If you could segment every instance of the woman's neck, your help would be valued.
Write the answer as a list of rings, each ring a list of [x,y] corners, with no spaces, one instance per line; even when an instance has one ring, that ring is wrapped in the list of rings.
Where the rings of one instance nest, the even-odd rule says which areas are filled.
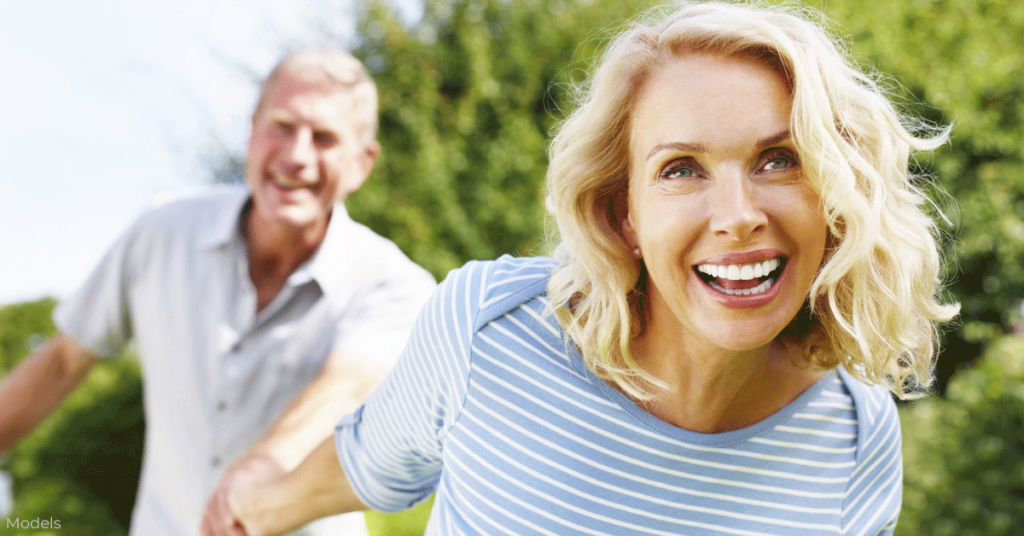
[[[787,405],[821,377],[823,372],[797,367],[783,344],[777,341],[753,350],[739,351],[703,347],[679,341],[678,337],[660,338],[649,330],[636,340],[631,351],[644,369],[667,385],[666,389],[655,389],[651,399],[637,403],[658,419],[687,430],[703,433],[721,433],[748,427],[770,416]]]

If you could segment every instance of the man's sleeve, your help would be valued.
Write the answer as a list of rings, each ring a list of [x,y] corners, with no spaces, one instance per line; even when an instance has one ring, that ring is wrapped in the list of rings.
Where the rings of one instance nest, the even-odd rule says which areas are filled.
[[[82,285],[72,294],[63,300],[54,311],[53,318],[58,330],[70,336],[96,356],[106,358],[118,356],[132,336],[132,327],[129,303],[129,292],[132,275],[133,249],[138,240],[140,222],[136,222],[107,252]]]
[[[898,413],[889,392],[881,387],[869,387],[857,382],[846,381],[855,398],[858,417],[858,442],[857,463],[848,483],[843,509],[843,534],[868,536],[891,535],[895,528],[901,507],[903,474],[902,469],[901,432]]]
[[[394,254],[383,258],[374,271],[360,287],[354,300],[348,306],[338,325],[334,351],[374,361],[389,369],[393,366],[404,348],[414,321],[425,303],[438,285],[428,272],[412,262],[395,248]]]
[[[381,385],[356,412],[342,419],[337,428],[336,444],[340,460],[352,485],[365,504],[382,511],[395,511],[407,508],[429,497],[435,490],[442,467],[442,447],[446,435],[456,420],[465,400],[469,374],[472,334],[487,279],[487,263],[473,263],[451,273],[429,301],[416,322],[407,347],[395,367]]]

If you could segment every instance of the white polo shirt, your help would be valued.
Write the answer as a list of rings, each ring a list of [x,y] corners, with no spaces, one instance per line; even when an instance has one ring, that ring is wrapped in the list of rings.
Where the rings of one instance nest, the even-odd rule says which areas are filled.
[[[311,259],[292,274],[279,294],[258,315],[256,292],[249,278],[245,248],[239,229],[240,214],[248,199],[248,189],[234,187],[168,203],[147,212],[116,242],[81,288],[58,306],[53,316],[58,328],[101,357],[117,356],[131,339],[135,341],[142,366],[147,430],[141,479],[131,526],[131,536],[180,536],[197,534],[204,505],[224,470],[262,435],[292,400],[316,376],[327,355],[335,350],[355,353],[390,367],[401,352],[417,312],[435,287],[433,276],[409,260],[394,244],[350,219],[342,204],[335,207],[324,242]],[[326,531],[310,530],[296,534],[366,534],[362,515],[358,513],[345,520],[320,523]],[[345,533],[337,523],[353,526]]]

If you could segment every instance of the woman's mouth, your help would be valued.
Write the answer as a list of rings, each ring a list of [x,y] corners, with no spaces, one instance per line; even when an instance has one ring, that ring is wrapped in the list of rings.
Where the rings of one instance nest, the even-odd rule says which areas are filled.
[[[768,292],[778,280],[782,273],[786,264],[786,258],[782,256],[755,263],[718,265],[714,264],[702,264],[694,267],[695,272],[702,281],[715,290],[733,296],[749,296],[762,294]]]

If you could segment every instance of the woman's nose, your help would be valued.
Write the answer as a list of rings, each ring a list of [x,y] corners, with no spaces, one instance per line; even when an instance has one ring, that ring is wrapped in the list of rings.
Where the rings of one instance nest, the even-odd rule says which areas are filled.
[[[767,215],[758,197],[756,186],[751,183],[744,173],[732,170],[715,179],[711,223],[711,229],[715,235],[736,242],[747,241],[764,231],[768,224]]]

